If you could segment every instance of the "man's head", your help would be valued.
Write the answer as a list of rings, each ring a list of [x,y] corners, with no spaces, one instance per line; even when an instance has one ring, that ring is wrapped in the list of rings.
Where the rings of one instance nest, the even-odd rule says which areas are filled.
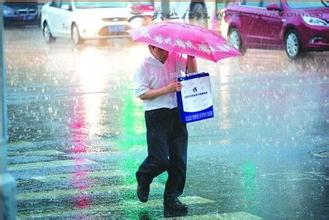
[[[149,45],[149,49],[152,55],[162,63],[163,63],[167,60],[169,52],[163,49],[156,47],[152,45]]]

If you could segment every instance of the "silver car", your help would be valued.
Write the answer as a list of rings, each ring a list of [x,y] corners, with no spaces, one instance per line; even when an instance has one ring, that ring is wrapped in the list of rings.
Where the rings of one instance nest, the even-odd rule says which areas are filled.
[[[75,44],[79,44],[88,39],[106,39],[115,36],[128,36],[127,30],[132,29],[128,21],[130,15],[130,4],[125,1],[121,2],[105,1],[95,2],[97,1],[85,1],[81,0],[80,2],[75,0],[52,0],[51,2],[43,6],[41,14],[41,26],[43,35],[47,43],[53,42],[57,38],[71,38]]]

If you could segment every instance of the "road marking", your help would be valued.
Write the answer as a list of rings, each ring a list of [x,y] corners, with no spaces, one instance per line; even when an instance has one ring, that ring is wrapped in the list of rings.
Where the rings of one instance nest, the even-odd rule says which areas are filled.
[[[19,164],[9,165],[8,168],[9,171],[17,171],[33,169],[39,169],[52,168],[70,166],[79,166],[83,165],[96,164],[96,162],[87,159],[83,159],[78,161],[76,160],[60,160],[44,162],[30,163]]]
[[[8,143],[8,151],[24,150],[24,151],[28,150],[43,149],[47,149],[51,150],[52,149],[54,145],[58,145],[58,140],[54,141],[37,141],[33,142],[21,141],[12,142]],[[111,140],[95,139],[88,139],[85,143],[97,149],[101,148],[104,149],[108,149],[108,146],[115,146],[116,142]],[[62,139],[62,144],[64,144],[68,146],[72,145],[72,140],[66,139]],[[92,150],[94,149],[90,149],[88,150]]]
[[[94,205],[90,206],[85,209],[68,210],[64,210],[55,212],[42,213],[29,215],[26,211],[23,213],[18,213],[20,218],[39,218],[54,217],[58,217],[65,218],[65,217],[94,216],[100,215],[103,216],[107,214],[108,212],[110,217],[111,212],[118,211],[130,210],[135,209],[139,210],[145,208],[153,208],[162,207],[163,199],[156,199],[154,200],[150,200],[146,203],[142,203],[135,200],[131,201],[124,202],[123,204],[115,205],[110,204],[98,205]],[[201,197],[195,196],[188,196],[184,197],[179,198],[188,205],[214,203],[215,201]]]
[[[246,212],[232,212],[230,213],[220,213],[216,214],[200,215],[186,216],[182,217],[166,218],[166,219],[185,220],[259,220],[264,219],[260,217]]]
[[[10,151],[8,154],[9,157],[18,156],[55,156],[60,155],[65,153],[63,152],[62,152],[54,150],[42,150],[40,151],[28,151],[24,152]]]
[[[210,203],[214,203],[215,201],[201,197],[197,196],[188,196],[184,197],[180,197],[180,200],[184,203],[188,205],[197,204],[203,204]],[[155,199],[157,200],[152,200],[152,202],[142,203],[138,201],[128,201],[123,204],[127,205],[129,207],[138,207],[142,208],[158,206],[162,206],[163,202],[163,200],[161,199]]]
[[[21,141],[16,141],[18,142],[14,142],[8,143],[8,151],[20,149],[34,148],[35,146],[36,145],[31,142]]]
[[[119,177],[129,176],[130,174],[120,170],[114,170],[112,171],[107,170],[103,171],[91,171],[93,172],[88,171],[84,172],[90,179],[96,178],[100,178],[104,177],[108,178],[110,177],[121,176]],[[66,173],[64,174],[49,175],[41,176],[36,176],[31,178],[40,181],[44,183],[50,182],[54,182],[72,180],[72,176],[73,176],[76,174],[74,173]]]
[[[53,190],[47,191],[27,192],[23,192],[18,194],[16,198],[18,202],[23,202],[29,200],[34,200],[51,199],[49,200],[59,199],[67,197],[73,197],[73,198],[78,195],[96,195],[98,194],[103,196],[107,194],[110,195],[116,192],[119,192],[123,190],[136,190],[136,184],[132,184],[128,185],[120,185],[100,186],[87,188],[82,190],[81,189],[77,189],[69,188],[71,189]],[[152,183],[152,189],[157,190],[155,189],[164,188],[164,185],[159,183]]]

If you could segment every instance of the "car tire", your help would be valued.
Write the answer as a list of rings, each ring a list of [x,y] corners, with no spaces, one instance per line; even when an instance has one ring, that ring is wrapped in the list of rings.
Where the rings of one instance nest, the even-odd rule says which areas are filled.
[[[293,30],[290,30],[286,33],[284,41],[285,45],[285,49],[286,53],[289,58],[289,59],[294,60],[298,58],[301,54],[301,45],[297,31]]]
[[[42,33],[44,38],[46,42],[47,43],[51,43],[55,41],[56,39],[52,34],[47,23],[48,22],[45,22],[42,29]]]
[[[239,32],[236,28],[230,28],[229,32],[228,33],[228,37],[227,35],[228,40],[231,44],[234,47],[242,53],[242,54],[246,53],[246,48],[243,44],[243,42],[241,36]]]
[[[133,28],[137,28],[141,26],[142,26],[144,17],[143,15],[136,15],[132,16],[132,17],[128,19],[128,21],[131,27],[132,26]]]
[[[71,38],[73,42],[75,45],[79,45],[83,43],[83,41],[80,35],[79,29],[77,25],[75,24],[73,24],[71,30]]]

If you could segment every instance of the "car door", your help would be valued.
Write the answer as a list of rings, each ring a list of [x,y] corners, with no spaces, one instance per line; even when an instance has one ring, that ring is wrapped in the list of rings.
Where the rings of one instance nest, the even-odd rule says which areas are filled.
[[[62,0],[60,4],[60,9],[58,13],[59,22],[58,26],[59,24],[58,31],[59,29],[59,34],[64,37],[70,37],[71,33],[71,24],[73,13],[72,2],[69,0]]]
[[[60,9],[60,0],[52,0],[49,4],[49,6],[45,7],[42,12],[44,14],[42,15],[45,19],[45,21],[46,21],[51,32],[55,37],[59,35],[59,31],[60,21],[59,17],[58,17]]]
[[[282,30],[283,24],[281,13],[281,11],[277,10],[270,10],[266,8],[270,5],[276,4],[281,9],[280,0],[263,0],[263,2],[261,6],[262,10],[262,11],[261,15],[259,19],[259,23],[262,28],[259,31],[260,36],[262,37],[261,41],[264,47],[269,48],[277,47],[282,44],[282,40],[280,40],[280,34]]]
[[[261,11],[260,12],[259,1],[257,0],[249,0],[242,2],[241,6],[242,10],[240,13],[239,18],[240,16],[241,26],[240,31],[244,41],[245,46],[249,47],[253,47],[257,44],[259,40],[259,36],[258,32],[261,27],[259,23],[259,19]]]

